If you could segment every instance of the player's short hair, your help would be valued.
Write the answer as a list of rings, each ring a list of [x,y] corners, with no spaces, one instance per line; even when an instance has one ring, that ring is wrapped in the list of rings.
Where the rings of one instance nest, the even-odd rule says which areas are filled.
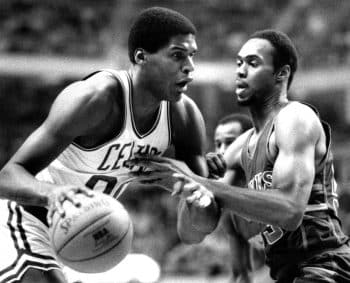
[[[222,125],[224,125],[233,122],[239,122],[242,128],[242,132],[244,132],[253,127],[251,120],[248,115],[243,114],[239,113],[233,113],[235,114],[230,114],[223,117],[218,121],[217,126]]]
[[[190,20],[180,13],[170,9],[161,7],[153,7],[144,10],[140,13],[134,22],[130,30],[128,41],[128,52],[130,61],[135,64],[134,53],[137,48],[141,48],[151,53],[154,53],[169,43],[171,37],[181,34],[196,34],[196,29],[194,25]]]
[[[273,61],[275,70],[277,70],[285,65],[289,65],[291,69],[290,76],[288,80],[288,89],[292,82],[293,78],[298,66],[298,56],[296,48],[291,39],[284,33],[280,31],[271,29],[267,29],[265,30],[256,31],[256,32],[249,36],[249,39],[254,38],[259,38],[268,40],[271,43],[275,50],[275,53],[273,57]]]

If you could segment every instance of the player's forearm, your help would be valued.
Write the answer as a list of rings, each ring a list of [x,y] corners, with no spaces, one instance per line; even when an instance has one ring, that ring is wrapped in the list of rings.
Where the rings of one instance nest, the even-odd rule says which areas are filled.
[[[12,200],[24,205],[41,206],[48,206],[48,194],[49,190],[53,189],[54,185],[48,183],[40,182],[32,175],[19,165],[11,164],[4,167],[0,172],[0,198]]]
[[[294,230],[299,225],[302,218],[302,215],[299,208],[276,190],[275,192],[269,191],[258,191],[250,189],[227,185],[220,182],[199,177],[195,179],[208,189],[212,191],[220,207],[231,211],[236,214],[250,219],[255,221],[277,226],[289,230]]]

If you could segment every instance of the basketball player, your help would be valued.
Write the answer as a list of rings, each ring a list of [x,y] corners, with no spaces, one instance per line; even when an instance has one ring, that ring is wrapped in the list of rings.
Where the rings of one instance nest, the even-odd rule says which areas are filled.
[[[193,171],[202,176],[207,176],[208,172],[204,152],[206,134],[203,118],[195,103],[184,94],[187,90],[188,84],[192,81],[193,61],[197,48],[195,37],[196,30],[192,23],[184,16],[170,9],[155,7],[145,10],[137,17],[129,33],[129,57],[132,67],[127,71],[105,70],[96,72],[83,80],[72,83],[63,90],[55,100],[45,121],[26,140],[1,171],[0,178],[1,216],[0,247],[0,282],[24,282],[61,283],[66,281],[49,245],[47,215],[49,208],[49,221],[54,211],[64,215],[62,203],[67,200],[79,205],[75,199],[77,192],[92,196],[89,190],[100,191],[117,198],[125,187],[118,185],[124,182],[130,171],[138,171],[142,169],[136,166],[129,166],[126,161],[132,158],[136,154],[162,155],[171,144],[175,147],[176,157],[186,162]],[[193,201],[190,197],[181,199],[178,219],[179,235],[185,241],[200,241],[201,237],[214,229],[220,214],[214,202],[208,207],[201,206],[197,198]],[[191,220],[196,221],[193,226]]]
[[[254,128],[241,135],[227,150],[224,156],[229,170],[244,169],[249,189],[228,185],[218,181],[197,176],[188,171],[182,163],[168,159],[161,161],[172,168],[168,174],[179,181],[174,185],[174,194],[185,194],[194,193],[198,197],[208,190],[212,192],[221,208],[247,218],[264,224],[262,235],[265,243],[266,261],[270,268],[271,275],[278,283],[321,282],[350,282],[350,259],[349,238],[343,233],[337,214],[338,205],[332,158],[330,130],[328,125],[322,122],[314,109],[302,103],[288,100],[287,93],[297,67],[297,54],[294,46],[288,36],[281,32],[273,30],[264,30],[253,33],[237,54],[236,87],[235,91],[239,104],[248,107],[253,121]],[[148,165],[165,171],[163,163],[139,160],[138,164]]]

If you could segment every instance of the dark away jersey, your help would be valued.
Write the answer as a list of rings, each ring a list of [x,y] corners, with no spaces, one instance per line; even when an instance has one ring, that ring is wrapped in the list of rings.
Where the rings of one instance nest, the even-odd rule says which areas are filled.
[[[295,231],[286,231],[278,227],[268,225],[262,233],[264,239],[267,262],[270,266],[272,275],[281,267],[291,262],[296,262],[304,258],[321,249],[328,249],[338,247],[348,240],[347,236],[342,232],[337,214],[338,204],[336,190],[337,184],[334,178],[333,161],[332,154],[330,148],[330,128],[326,123],[322,122],[327,139],[327,152],[319,166],[317,166],[311,193],[302,223]],[[248,146],[253,130],[251,130],[251,134],[242,150],[242,165],[246,175],[247,182],[255,182],[259,179],[259,186],[249,186],[259,190],[268,190],[272,188],[272,173],[274,161],[268,149],[269,139],[274,129],[274,120],[272,119],[266,125],[258,141],[254,152],[250,154],[248,150]]]

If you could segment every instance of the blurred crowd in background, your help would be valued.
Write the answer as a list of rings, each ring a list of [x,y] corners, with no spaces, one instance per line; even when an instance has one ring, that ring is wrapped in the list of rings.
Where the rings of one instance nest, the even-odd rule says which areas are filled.
[[[145,0],[59,0],[0,0],[0,57],[25,55],[52,56],[70,58],[114,60],[116,68],[123,67],[126,63],[121,57],[127,53],[127,34],[133,17],[143,8],[151,6],[162,6],[172,8],[189,17],[195,24],[198,30],[197,40],[199,51],[195,61],[200,62],[210,62],[218,67],[223,62],[234,65],[234,56],[249,34],[258,29],[267,28],[276,28],[288,33],[295,42],[301,57],[301,71],[305,75],[309,72],[331,77],[331,70],[350,66],[350,1],[344,0],[265,0],[172,0],[167,1]],[[220,274],[229,272],[229,254],[228,245],[220,232],[201,245],[187,246],[180,243],[176,233],[176,199],[170,197],[168,193],[156,190],[126,193],[122,200],[130,212],[135,226],[134,252],[149,254],[161,264],[163,272]],[[72,76],[48,81],[34,72],[30,75],[3,71],[9,66],[0,66],[0,165],[3,165],[28,134],[43,121],[48,112],[50,104],[61,89],[77,77]],[[332,125],[336,168],[340,192],[350,189],[350,104],[349,81],[343,80],[334,88],[330,81],[329,88],[309,90],[303,94],[302,98],[318,107],[322,116]],[[208,151],[213,149],[212,135],[215,124],[223,116],[232,112],[245,112],[234,103],[233,89],[223,86],[219,81],[215,84],[194,83],[188,92],[202,110],[206,122],[208,134]],[[345,195],[341,200],[341,216],[346,230],[350,235],[350,217],[346,217],[350,207]]]
[[[1,36],[0,51],[5,52],[57,54],[63,54],[69,56],[102,56],[111,49],[125,49],[127,42],[127,28],[136,12],[142,8],[154,5],[165,6],[176,9],[191,18],[199,30],[198,39],[200,50],[198,54],[198,59],[212,60],[225,60],[231,57],[233,52],[237,51],[246,38],[246,35],[261,27],[272,26],[288,33],[295,41],[300,51],[307,60],[303,67],[308,68],[333,64],[346,64],[350,62],[350,25],[348,18],[350,11],[350,1],[308,0],[269,0],[265,1],[253,0],[242,1],[238,0],[176,0],[172,1],[150,0],[134,0],[130,1],[116,0],[77,0],[73,1],[65,0],[16,0],[8,1],[2,0],[0,12],[0,32]]]

